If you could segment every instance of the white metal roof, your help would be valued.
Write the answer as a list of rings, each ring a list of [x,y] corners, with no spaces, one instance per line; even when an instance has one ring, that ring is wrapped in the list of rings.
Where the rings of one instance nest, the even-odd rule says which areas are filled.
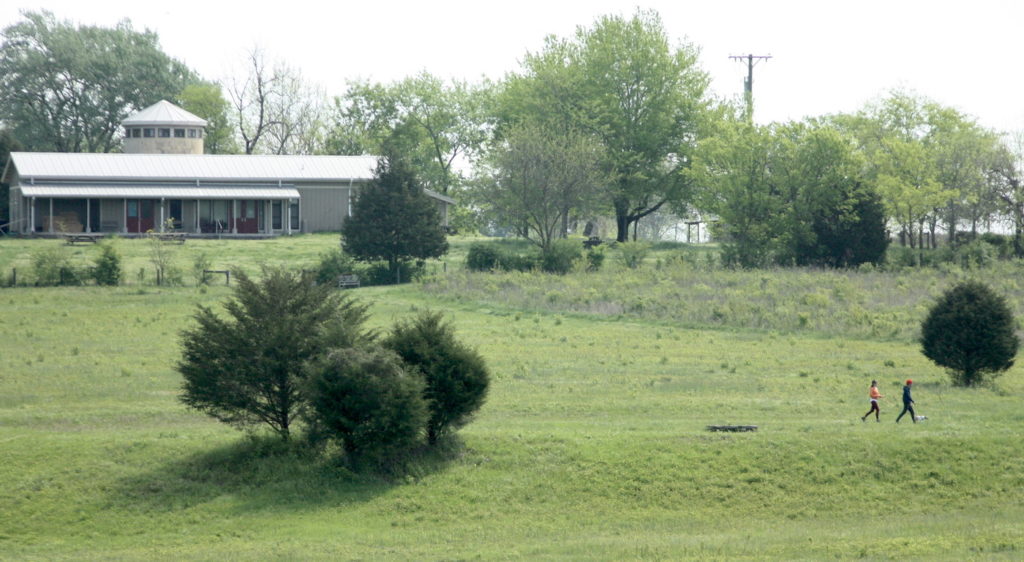
[[[170,125],[206,127],[207,121],[165,100],[162,100],[128,117],[122,121],[122,125],[129,126],[152,125]]]
[[[212,187],[108,185],[92,186],[68,185],[21,185],[20,189],[24,197],[119,199],[123,198],[154,199],[250,199],[273,200],[300,199],[299,191],[292,187]]]
[[[10,157],[10,164],[17,170],[22,185],[30,184],[35,180],[94,181],[117,180],[172,181],[191,180],[224,181],[329,182],[369,181],[373,176],[377,161],[374,156],[236,155],[150,154],[13,152]]]

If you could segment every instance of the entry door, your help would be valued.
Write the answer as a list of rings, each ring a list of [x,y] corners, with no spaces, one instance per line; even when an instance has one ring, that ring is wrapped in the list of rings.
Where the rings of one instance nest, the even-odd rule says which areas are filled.
[[[131,199],[127,201],[127,231],[134,233],[143,233],[154,229],[155,225],[154,220],[154,200],[148,199]]]
[[[253,200],[239,200],[238,215],[236,218],[236,227],[238,233],[251,234],[258,233],[257,201]]]

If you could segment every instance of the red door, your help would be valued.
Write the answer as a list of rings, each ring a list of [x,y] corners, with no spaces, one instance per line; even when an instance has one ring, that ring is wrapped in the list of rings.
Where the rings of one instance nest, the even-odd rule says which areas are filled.
[[[259,232],[258,228],[257,211],[257,201],[253,200],[239,200],[238,215],[236,218],[236,227],[238,233],[249,234],[254,234]]]
[[[154,229],[155,225],[154,220],[154,200],[149,200],[145,199],[137,200],[127,200],[127,231],[133,233],[143,233]]]

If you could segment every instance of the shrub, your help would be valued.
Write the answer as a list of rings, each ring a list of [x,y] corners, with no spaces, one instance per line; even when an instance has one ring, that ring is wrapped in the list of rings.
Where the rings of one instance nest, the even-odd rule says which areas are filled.
[[[313,418],[317,426],[330,438],[338,441],[351,460],[372,460],[385,463],[416,444],[423,431],[427,418],[427,409],[423,396],[423,378],[411,373],[394,352],[382,349],[363,350],[354,348],[335,351],[311,369],[309,380],[308,393]]]
[[[219,314],[201,305],[194,318],[196,324],[182,333],[183,356],[175,367],[185,378],[181,399],[186,405],[241,429],[265,423],[287,440],[293,423],[300,416],[305,406],[302,391],[307,364],[335,349],[351,347],[367,342],[371,337],[361,330],[366,317],[366,306],[355,303],[347,294],[334,291],[331,287],[314,285],[301,276],[282,269],[265,269],[262,281],[254,281],[242,272],[238,272],[233,297],[224,304],[227,315]]]
[[[1014,319],[1005,299],[980,282],[969,281],[957,285],[942,295],[929,312],[922,325],[921,341],[923,354],[938,365],[948,369],[954,384],[960,386],[973,386],[984,382],[987,376],[994,377],[1011,367],[1020,343],[1014,328]]]
[[[200,252],[194,256],[192,270],[192,274],[197,286],[209,284],[210,274],[206,272],[211,269],[212,263],[208,256],[205,252]]]
[[[110,286],[115,286],[119,284],[122,272],[121,265],[121,257],[111,243],[101,244],[101,251],[100,255],[96,260],[92,272],[92,276],[97,285]]]
[[[572,270],[574,262],[581,258],[582,254],[582,244],[577,240],[564,239],[554,240],[541,255],[541,268],[544,272],[559,274],[566,274]]]
[[[476,242],[471,244],[468,250],[466,261],[467,268],[472,271],[491,271],[499,268],[503,252],[495,245],[481,242]]]
[[[72,263],[70,254],[64,247],[55,245],[42,248],[31,254],[31,265],[34,279],[37,285],[44,286],[71,285],[81,285],[84,275]]]
[[[360,281],[362,286],[387,285],[391,285],[396,284],[395,272],[391,269],[387,263],[381,262],[368,265],[359,270]],[[400,279],[406,282],[417,280],[423,275],[424,265],[419,262],[403,262],[395,266],[398,268]]]
[[[345,253],[340,247],[320,255],[320,260],[316,272],[316,283],[334,285],[340,275],[354,274],[356,268],[354,258]]]
[[[472,416],[484,403],[489,385],[489,374],[483,359],[478,353],[456,340],[452,326],[444,321],[441,313],[422,312],[414,320],[397,324],[384,342],[385,347],[397,353],[405,363],[418,369],[424,378],[425,386],[424,394],[429,408],[429,418],[426,425],[428,442],[433,445],[446,433],[466,424]]]
[[[599,271],[603,265],[606,255],[603,249],[598,245],[587,250],[586,254],[587,264],[586,270],[592,272]]]
[[[641,241],[633,241],[618,244],[620,255],[620,259],[625,267],[632,269],[636,269],[640,267],[649,252],[650,248],[648,243]]]

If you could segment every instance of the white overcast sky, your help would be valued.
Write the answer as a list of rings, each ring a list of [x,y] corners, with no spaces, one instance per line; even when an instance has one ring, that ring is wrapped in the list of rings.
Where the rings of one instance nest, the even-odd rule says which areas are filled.
[[[220,80],[241,70],[246,52],[259,44],[270,58],[284,60],[332,95],[343,94],[347,81],[356,77],[388,82],[425,70],[437,75],[474,81],[483,76],[496,79],[517,68],[524,53],[541,49],[545,35],[567,36],[604,14],[630,15],[638,8],[657,10],[672,40],[687,41],[701,48],[700,65],[711,75],[714,94],[727,98],[741,95],[746,67],[728,56],[749,54],[773,56],[753,69],[757,121],[781,121],[854,110],[896,88],[922,95],[976,117],[983,125],[1002,131],[1024,130],[1024,0],[861,0],[857,1],[741,0],[689,0],[622,2],[607,0],[431,1],[349,0],[234,1],[6,0],[0,6],[0,28],[19,20],[21,10],[49,9],[61,20],[110,26],[127,17],[136,29],[157,31],[164,51],[187,64],[207,79]]]

